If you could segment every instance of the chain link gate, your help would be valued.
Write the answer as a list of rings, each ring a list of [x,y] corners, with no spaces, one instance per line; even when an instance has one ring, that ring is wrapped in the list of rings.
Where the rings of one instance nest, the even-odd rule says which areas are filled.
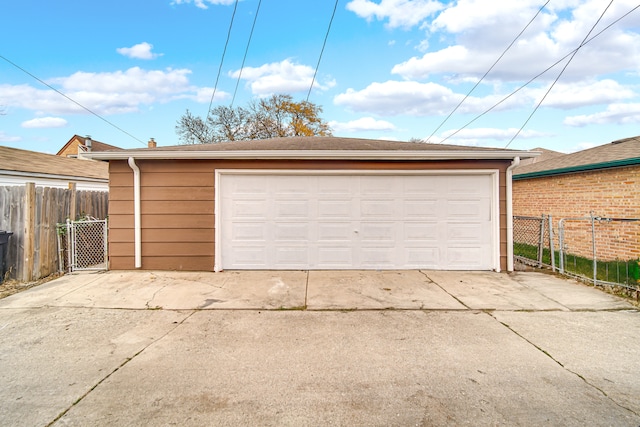
[[[67,220],[66,224],[58,224],[58,242],[60,251],[59,258],[60,271],[66,270],[70,272],[76,271],[95,270],[107,270],[108,262],[107,220],[88,219],[84,220],[74,221]]]
[[[555,262],[552,233],[552,224],[551,217],[543,215],[541,217],[513,216],[513,248],[514,258],[525,264],[535,266],[541,268],[543,265],[550,266],[555,270]]]

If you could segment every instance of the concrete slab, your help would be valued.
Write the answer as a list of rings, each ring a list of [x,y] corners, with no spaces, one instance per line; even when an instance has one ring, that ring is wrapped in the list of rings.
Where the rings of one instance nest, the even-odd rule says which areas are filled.
[[[619,425],[638,426],[640,416],[620,406],[577,375],[564,368],[486,313],[471,312],[375,311],[326,312],[300,311],[198,311],[162,340],[154,343],[108,378],[70,409],[56,424],[69,426],[144,425],[473,425],[549,425],[580,426]]]
[[[640,335],[640,312],[634,310],[613,312],[529,313],[495,312],[494,316],[524,338],[534,343],[566,369],[578,373],[587,382],[600,390],[620,406],[640,414],[640,347],[637,340]]]
[[[307,273],[302,271],[256,271],[212,273],[208,272],[111,271],[100,273],[84,273],[67,275],[46,284],[1,300],[0,307],[13,308],[46,307],[81,307],[135,309],[163,308],[169,309],[289,309],[304,306],[307,277]]]
[[[426,276],[467,307],[471,309],[486,310],[567,310],[568,308],[533,288],[524,285],[515,280],[513,276],[505,273],[484,272],[425,271]]]
[[[571,310],[608,310],[631,309],[633,305],[621,298],[604,292],[598,289],[572,279],[565,278],[555,275],[537,272],[517,272],[509,275],[514,280],[520,284],[539,293],[549,299],[554,301]]]
[[[307,310],[346,309],[447,309],[451,310],[466,309],[465,307],[432,282],[426,275],[419,271],[309,271],[309,285],[307,293]]]
[[[48,425],[94,387],[146,347],[172,330],[191,313],[174,311],[150,311],[45,308],[41,309],[0,309],[0,425],[25,426],[43,426]]]

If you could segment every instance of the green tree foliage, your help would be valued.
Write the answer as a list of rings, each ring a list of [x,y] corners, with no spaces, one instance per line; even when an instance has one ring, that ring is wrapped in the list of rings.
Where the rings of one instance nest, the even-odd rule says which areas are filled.
[[[279,94],[266,98],[252,101],[247,107],[236,107],[220,106],[213,108],[206,119],[192,115],[189,110],[177,121],[176,132],[183,144],[199,144],[229,141],[264,139],[278,137],[309,136],[331,136],[331,131],[327,123],[322,120],[319,116],[322,111],[321,107],[307,101],[294,102],[290,95]]]

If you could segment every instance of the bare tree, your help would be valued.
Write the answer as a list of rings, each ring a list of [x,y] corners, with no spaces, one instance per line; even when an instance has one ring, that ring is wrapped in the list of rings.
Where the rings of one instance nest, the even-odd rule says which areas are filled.
[[[204,119],[192,115],[189,110],[177,122],[176,131],[183,144],[214,143],[226,141],[264,139],[278,137],[332,135],[329,126],[319,116],[322,111],[321,107],[307,101],[294,102],[292,96],[280,94],[251,102],[247,108],[222,106],[212,109],[208,117]]]

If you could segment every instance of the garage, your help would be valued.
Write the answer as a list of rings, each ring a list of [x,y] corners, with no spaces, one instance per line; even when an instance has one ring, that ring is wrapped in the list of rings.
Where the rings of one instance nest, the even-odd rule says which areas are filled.
[[[186,145],[87,153],[85,157],[109,161],[109,268],[115,270],[132,269],[194,271],[255,270],[381,270],[413,269],[509,271],[513,269],[511,199],[511,175],[520,158],[534,157],[535,153],[504,149],[336,137],[286,137],[254,141],[234,141],[212,144]]]
[[[472,171],[466,173],[434,171],[428,173],[368,172],[328,172],[310,171],[284,173],[280,171],[249,171],[241,172],[220,170],[218,174],[216,189],[218,229],[217,265],[222,269],[407,269],[484,270],[494,269],[499,255],[497,246],[498,234],[496,215],[497,173]]]

